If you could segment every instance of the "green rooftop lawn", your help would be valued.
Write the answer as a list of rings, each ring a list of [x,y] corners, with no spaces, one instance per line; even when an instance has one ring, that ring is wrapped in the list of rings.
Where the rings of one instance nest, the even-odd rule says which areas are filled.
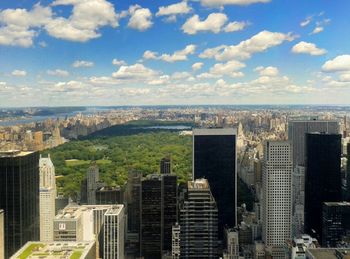
[[[35,249],[40,248],[45,246],[43,244],[35,243],[37,244],[32,244],[27,247],[22,253],[23,254],[20,254],[18,258],[21,259],[25,259],[31,255]]]
[[[80,259],[80,258],[82,254],[82,252],[80,251],[77,251],[73,252],[73,253],[70,258],[71,259]]]

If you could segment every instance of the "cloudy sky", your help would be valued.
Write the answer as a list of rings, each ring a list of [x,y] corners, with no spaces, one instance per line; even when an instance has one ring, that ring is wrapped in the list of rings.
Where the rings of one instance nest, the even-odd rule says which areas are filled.
[[[350,21],[349,16],[350,0],[295,0],[291,1],[271,0],[194,0],[190,1],[118,0],[43,0],[39,1],[25,0],[0,0],[0,106],[84,105],[234,104],[350,104]]]

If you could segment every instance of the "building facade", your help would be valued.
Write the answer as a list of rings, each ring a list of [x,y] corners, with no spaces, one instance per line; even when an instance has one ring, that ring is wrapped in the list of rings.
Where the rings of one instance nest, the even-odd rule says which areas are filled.
[[[236,158],[236,137],[237,133],[235,129],[231,128],[219,128],[217,129],[193,129],[193,179],[197,179],[203,177],[207,179],[210,185],[211,191],[217,204],[218,214],[219,239],[223,238],[224,226],[233,227],[237,225],[237,181]]]
[[[9,151],[0,153],[0,208],[4,210],[5,216],[5,258],[9,258],[13,254],[27,242],[33,240],[39,240],[39,154],[36,152]]]
[[[292,150],[290,142],[286,141],[266,141],[264,144],[263,177],[262,214],[262,239],[270,252],[274,258],[284,258],[283,248],[285,241],[291,238],[292,202],[291,192],[292,164]]]
[[[2,210],[0,210],[0,258],[5,258],[4,247],[5,249],[4,244],[4,211]]]

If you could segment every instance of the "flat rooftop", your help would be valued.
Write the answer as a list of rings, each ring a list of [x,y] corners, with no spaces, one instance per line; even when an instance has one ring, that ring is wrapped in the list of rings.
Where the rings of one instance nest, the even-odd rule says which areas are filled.
[[[346,249],[347,248],[315,248],[313,249],[309,249],[308,248],[307,253],[312,256],[309,258],[316,259],[340,259],[338,258],[346,259],[350,259],[350,248]]]
[[[95,249],[94,247],[95,241],[88,242],[84,241],[85,242],[76,242],[56,241],[54,242],[28,242],[18,251],[9,259],[20,259],[24,258],[39,259],[59,259],[63,258],[68,259],[85,258],[91,249]]]
[[[82,211],[81,207],[68,207],[67,205],[67,207],[60,211],[58,213],[55,217],[55,220],[65,220],[78,219],[81,215]]]
[[[106,211],[105,215],[119,215],[120,213],[123,209],[124,205],[114,205]]]
[[[201,136],[219,135],[237,135],[237,129],[235,128],[194,128],[193,130],[193,134],[194,136],[198,136],[203,135]]]
[[[194,181],[189,181],[188,184],[188,189],[209,189],[209,184],[207,180],[208,179],[200,178],[202,179],[197,179]]]
[[[6,151],[0,151],[0,157],[19,157],[26,156],[26,155],[34,153],[33,151],[27,151],[13,150],[10,150]]]

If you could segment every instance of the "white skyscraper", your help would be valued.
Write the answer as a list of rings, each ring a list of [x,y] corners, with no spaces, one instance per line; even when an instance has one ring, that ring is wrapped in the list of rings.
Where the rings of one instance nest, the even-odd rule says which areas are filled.
[[[292,201],[292,185],[291,181],[292,175],[292,154],[290,142],[284,141],[266,141],[264,147],[263,174],[263,196],[262,202],[263,214],[262,212],[263,233],[262,237],[267,249],[267,251],[271,253],[274,259],[280,258],[284,258],[284,252],[283,247],[286,241],[291,238],[292,208],[291,199]]]
[[[104,259],[124,259],[124,229],[125,225],[124,206],[122,205],[116,205],[109,209],[108,209],[104,216],[104,240],[103,247],[104,251],[103,256],[104,254]]]
[[[46,242],[53,241],[53,222],[55,215],[55,204],[56,192],[55,173],[55,169],[49,155],[47,158],[43,158],[40,156],[39,164],[40,182],[40,241]]]

